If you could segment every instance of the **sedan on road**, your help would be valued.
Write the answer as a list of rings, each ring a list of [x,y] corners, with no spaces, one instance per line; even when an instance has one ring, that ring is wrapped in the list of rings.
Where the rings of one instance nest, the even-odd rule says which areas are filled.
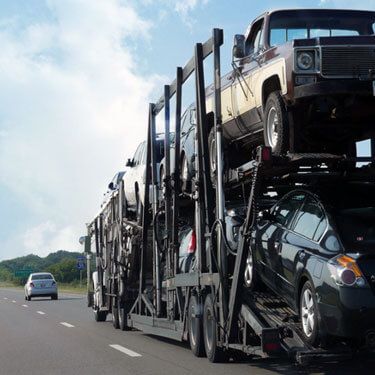
[[[30,301],[32,297],[46,297],[50,296],[54,300],[58,300],[58,293],[57,284],[54,277],[51,273],[33,273],[29,275],[29,277],[24,287],[25,293],[25,299]]]
[[[326,342],[334,337],[359,345],[366,345],[371,348],[375,347],[375,206],[374,198],[375,184],[359,182],[348,182],[327,186],[319,186],[312,190],[303,188],[290,192],[283,197],[269,210],[265,210],[259,215],[253,236],[246,265],[245,284],[250,288],[254,288],[257,281],[261,281],[277,294],[282,297],[299,316],[305,341],[315,346]]]

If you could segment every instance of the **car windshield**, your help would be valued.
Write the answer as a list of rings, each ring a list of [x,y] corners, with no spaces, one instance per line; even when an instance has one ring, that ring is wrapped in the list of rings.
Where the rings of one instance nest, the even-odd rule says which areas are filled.
[[[53,279],[52,275],[48,274],[38,274],[36,275],[32,275],[32,280],[48,280]]]
[[[367,35],[373,35],[375,31],[374,29],[375,21],[375,12],[339,10],[288,10],[273,13],[270,18],[270,33],[269,40],[270,46],[276,46],[295,39],[302,39],[319,37]]]
[[[339,187],[337,186],[326,194],[326,201],[329,206],[342,241],[347,251],[375,250],[375,188],[374,184],[345,184]]]

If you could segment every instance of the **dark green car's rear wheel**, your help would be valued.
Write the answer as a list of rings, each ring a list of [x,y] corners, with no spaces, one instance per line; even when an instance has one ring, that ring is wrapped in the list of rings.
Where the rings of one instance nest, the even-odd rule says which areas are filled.
[[[301,291],[300,298],[300,318],[302,325],[302,332],[305,340],[311,345],[316,346],[319,342],[318,312],[315,289],[310,281],[306,281]]]

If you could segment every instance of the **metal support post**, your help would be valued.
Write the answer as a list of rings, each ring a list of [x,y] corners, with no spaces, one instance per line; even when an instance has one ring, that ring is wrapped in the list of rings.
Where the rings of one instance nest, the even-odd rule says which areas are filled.
[[[172,247],[173,253],[174,273],[174,277],[177,273],[178,269],[179,245],[178,233],[179,203],[179,195],[181,183],[180,178],[180,153],[181,119],[182,97],[182,85],[183,71],[181,67],[178,66],[176,76],[176,101],[175,124],[175,151],[174,168],[172,176],[173,186],[172,195],[173,214],[172,223],[173,221],[172,230]]]
[[[145,284],[147,256],[148,236],[148,229],[151,222],[150,217],[149,206],[150,194],[151,167],[152,141],[152,135],[153,111],[154,105],[150,102],[149,109],[149,114],[148,133],[146,147],[147,145],[146,160],[145,183],[144,202],[144,206],[142,218],[142,240],[141,255],[139,285],[139,311],[141,314],[142,308],[142,295],[144,290]]]
[[[220,295],[219,304],[221,304],[220,315],[221,324],[223,325],[227,317],[228,308],[227,303],[227,292],[228,288],[227,277],[227,254],[225,246],[221,238],[226,234],[222,232],[222,228],[225,228],[224,212],[225,208],[225,202],[223,182],[223,172],[224,174],[223,158],[222,125],[221,100],[221,83],[220,60],[220,47],[223,42],[223,31],[219,29],[213,29],[213,48],[214,70],[214,125],[215,133],[216,155],[216,219],[222,223],[222,227],[217,227],[217,257],[220,270],[219,271],[222,278],[220,286]]]

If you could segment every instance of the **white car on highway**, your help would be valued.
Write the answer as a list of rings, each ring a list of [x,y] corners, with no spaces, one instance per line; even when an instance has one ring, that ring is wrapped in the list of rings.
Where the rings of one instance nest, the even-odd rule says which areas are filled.
[[[25,299],[30,301],[32,297],[45,297],[50,296],[54,300],[58,300],[58,293],[57,284],[54,277],[51,273],[44,272],[40,273],[34,273],[30,274],[24,288],[25,292]]]

